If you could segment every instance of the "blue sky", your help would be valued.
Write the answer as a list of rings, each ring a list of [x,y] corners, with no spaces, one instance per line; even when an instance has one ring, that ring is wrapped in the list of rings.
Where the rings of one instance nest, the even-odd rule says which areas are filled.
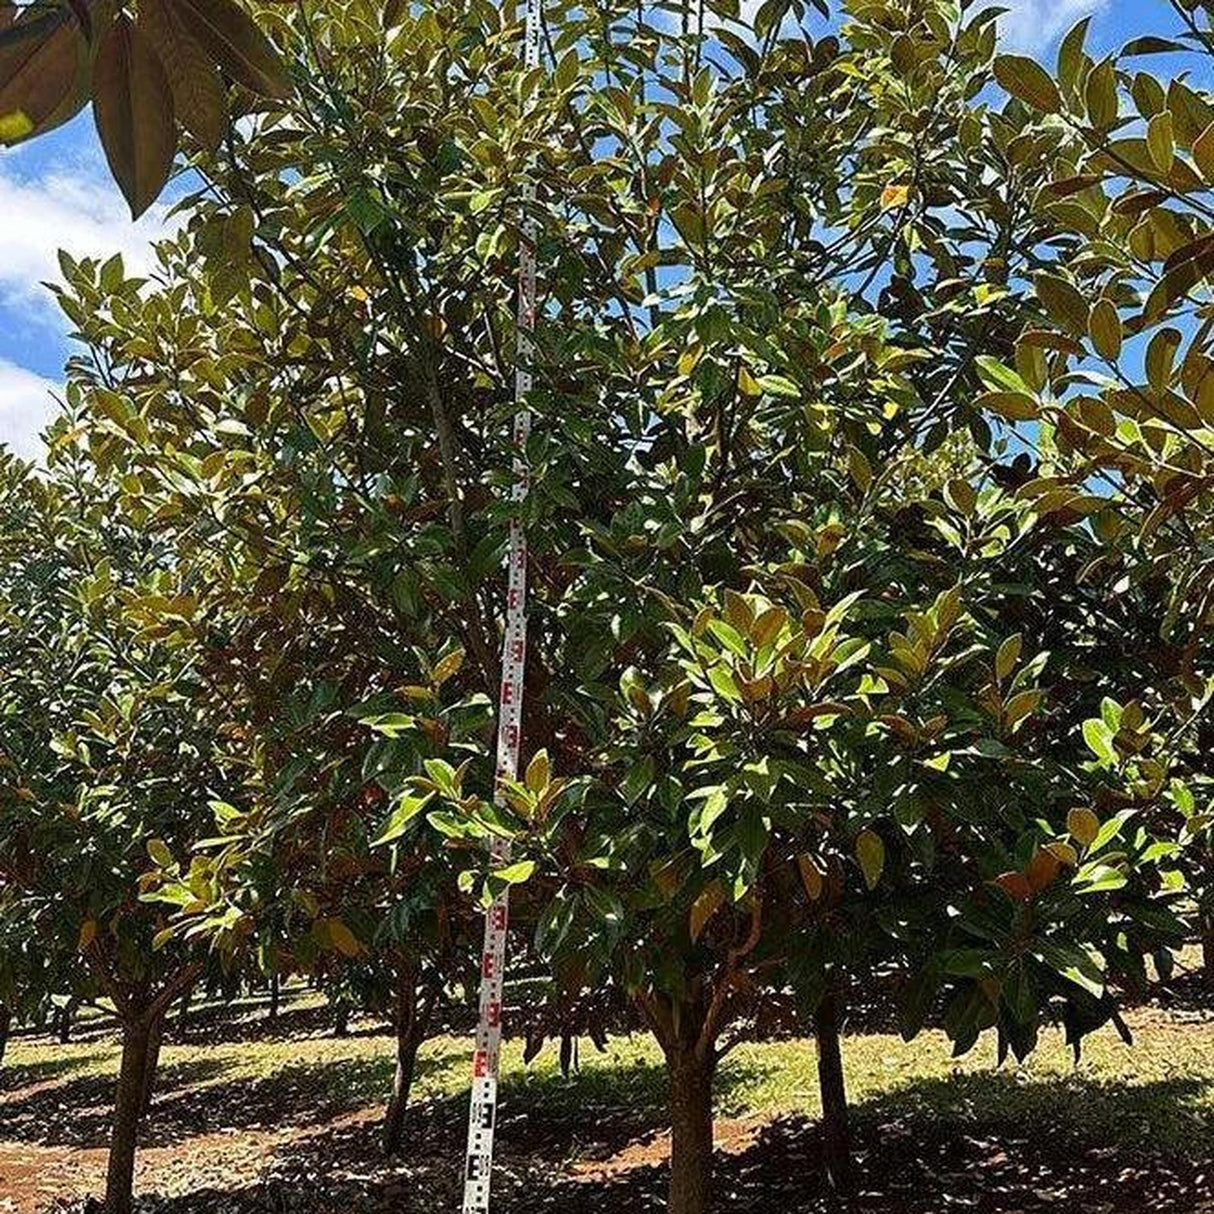
[[[69,125],[42,139],[11,149],[0,149],[0,440],[28,459],[39,454],[37,435],[57,408],[51,392],[63,380],[63,366],[70,349],[67,337],[69,326],[44,283],[59,277],[57,250],[63,248],[77,256],[108,256],[120,250],[133,270],[150,265],[150,241],[165,231],[165,208],[157,207],[135,225],[108,174],[93,129],[91,115],[87,111]]]
[[[107,175],[88,111],[49,137],[10,150],[0,149],[0,440],[27,458],[36,458],[40,449],[37,435],[55,411],[54,390],[62,382],[63,364],[69,352],[68,327],[42,283],[58,276],[56,252],[61,246],[77,256],[108,256],[120,250],[133,271],[149,265],[149,241],[164,231],[165,208],[156,208],[135,225]],[[1110,50],[1135,33],[1172,31],[1176,21],[1166,0],[1001,0],[1009,11],[1002,23],[1004,46],[1048,57],[1062,35],[1083,15],[1094,14],[1090,46],[1097,51]]]

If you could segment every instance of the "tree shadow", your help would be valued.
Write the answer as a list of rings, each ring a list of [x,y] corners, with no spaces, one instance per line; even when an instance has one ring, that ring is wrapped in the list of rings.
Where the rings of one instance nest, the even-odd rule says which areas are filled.
[[[16,1092],[59,1076],[89,1068],[105,1055],[95,1053],[66,1053],[62,1056],[45,1059],[35,1062],[0,1067],[0,1094],[7,1092]]]
[[[313,1037],[335,1037],[335,1011],[328,1003],[292,1007],[286,996],[276,1018],[268,1016],[269,999],[263,997],[245,998],[234,1010],[232,1005],[219,1005],[191,1011],[184,1034],[176,1019],[170,1022],[165,1034],[172,1040],[189,1044],[250,1044],[265,1041],[279,1041]],[[477,1011],[453,1005],[439,1010],[433,1024],[433,1034],[467,1035],[476,1025]],[[354,1039],[390,1035],[394,1031],[386,1018],[372,1012],[360,1013],[342,1036]],[[294,998],[303,997],[307,992],[298,992]]]
[[[766,1125],[736,1153],[718,1153],[716,1214],[824,1214],[845,1209],[856,1214],[1046,1214],[1191,1214],[1214,1200],[1214,1111],[1206,1081],[1175,1079],[1137,1085],[1097,1082],[1078,1076],[1027,1082],[1009,1071],[914,1082],[855,1106],[853,1121],[858,1192],[851,1204],[840,1204],[825,1188],[819,1171],[820,1129],[815,1121],[791,1116]],[[572,1077],[512,1075],[503,1085],[494,1193],[502,1209],[518,1214],[641,1214],[664,1209],[666,1168],[651,1151],[630,1167],[627,1156],[665,1130],[660,1068],[654,1065]],[[155,1207],[164,1214],[331,1214],[335,1211],[429,1214],[458,1207],[466,1120],[466,1096],[427,1101],[412,1111],[404,1158],[388,1162],[378,1152],[377,1125],[367,1120],[315,1130],[281,1147],[256,1186],[166,1199]],[[612,1161],[597,1176],[594,1162]]]
[[[116,1075],[110,1073],[84,1075],[0,1102],[0,1140],[82,1148],[105,1146],[109,1140]],[[157,1105],[163,1101],[191,1102],[197,1098],[196,1086],[215,1078],[227,1069],[227,1063],[210,1060],[199,1060],[163,1066],[157,1076],[150,1123],[156,1121]],[[88,1057],[76,1056],[71,1065],[85,1065]]]
[[[45,1044],[66,1046],[82,1044],[96,1045],[102,1041],[116,1037],[119,1027],[118,1019],[111,1012],[90,1009],[88,1015],[81,1015],[72,1022],[67,1041],[62,1041],[49,1023],[24,1026],[13,1034],[13,1039]]]
[[[22,1142],[53,1145],[92,1146],[103,1144],[104,1138],[97,1138],[101,1128],[108,1125],[109,1109],[113,1101],[115,1081],[112,1075],[88,1074],[0,1102],[0,1139],[11,1142]]]
[[[174,1040],[195,1044],[206,1042],[236,1044],[293,1039],[333,1034],[334,1010],[323,1004],[308,1006],[282,1006],[274,1019],[268,1016],[268,999],[245,1000],[236,1017],[230,1008],[223,1005],[191,1012],[184,1034],[176,1021],[168,1027]],[[356,1030],[348,1035],[359,1035]]]
[[[1214,983],[1204,970],[1182,972],[1151,985],[1135,1002],[1135,1006],[1156,1006],[1170,1013],[1191,1013],[1195,1018],[1208,1019],[1214,1016]]]
[[[784,1118],[768,1125],[746,1151],[718,1156],[717,1185],[719,1214],[823,1214],[841,1209],[861,1214],[937,1214],[941,1211],[972,1211],[978,1214],[1030,1214],[1084,1211],[1088,1214],[1185,1214],[1214,1206],[1214,1107],[1204,1101],[1212,1085],[1203,1080],[1175,1079],[1139,1085],[1096,1082],[1077,1076],[1025,1083],[1006,1071],[916,1082],[861,1103],[852,1112],[857,1195],[849,1204],[839,1201],[826,1187],[819,1165],[823,1150],[820,1124],[803,1118]],[[661,1196],[666,1168],[645,1167],[587,1185],[560,1181],[555,1187],[574,1203],[589,1195],[588,1209],[612,1213],[647,1208]],[[539,1214],[553,1202],[520,1202],[516,1214]]]
[[[390,1161],[382,1156],[378,1116],[325,1125],[337,1112],[329,1106],[284,1120],[261,1104],[260,1118],[279,1129],[289,1121],[302,1132],[277,1149],[257,1185],[236,1190],[212,1189],[179,1197],[153,1199],[157,1214],[323,1214],[406,1211],[411,1214],[459,1208],[468,1113],[467,1092],[421,1101],[410,1110],[404,1154]],[[510,1073],[502,1082],[497,1138],[500,1166],[494,1185],[503,1209],[522,1210],[530,1195],[562,1194],[566,1212],[598,1210],[591,1186],[578,1185],[568,1195],[558,1179],[575,1160],[604,1159],[659,1137],[665,1128],[666,1076],[660,1063],[614,1067],[599,1064],[565,1078],[546,1069]],[[362,1075],[350,1073],[358,1064],[343,1062],[306,1070],[326,1070],[352,1092],[351,1103],[366,1107],[364,1080],[377,1070],[376,1102],[387,1096],[388,1067],[364,1067]],[[756,1079],[756,1069],[738,1064],[722,1074],[723,1094]],[[467,1065],[462,1055],[420,1059],[419,1079],[440,1068]],[[281,1087],[275,1096],[291,1104],[299,1096]],[[251,1101],[264,1100],[265,1090],[254,1088]],[[237,1125],[227,1107],[222,1125]],[[157,1145],[149,1133],[142,1145]]]
[[[214,1131],[313,1127],[387,1097],[391,1087],[392,1061],[388,1058],[285,1067],[261,1079],[237,1076],[226,1082],[217,1082],[233,1065],[219,1060],[200,1060],[167,1065],[158,1072],[152,1103],[139,1141],[142,1147],[167,1146]],[[103,1147],[109,1142],[115,1081],[114,1075],[84,1076],[0,1104],[0,1139],[79,1148]],[[450,1065],[450,1058],[440,1057],[419,1060],[419,1076],[424,1077]]]
[[[1165,1153],[1195,1152],[1214,1159],[1214,1081],[1206,1077],[1177,1076],[1140,1083],[1095,1079],[1078,1072],[1047,1078],[1031,1078],[1014,1070],[1003,1069],[915,1081],[857,1105],[858,1118],[898,1117],[925,1120],[930,1117],[959,1129],[972,1125],[1000,1126],[1006,1133],[1045,1140],[1054,1145]]]
[[[364,1060],[360,1059],[288,1066],[262,1078],[240,1077],[194,1090],[180,1088],[164,1093],[153,1103],[140,1145],[165,1146],[217,1130],[302,1129],[320,1125],[386,1097],[391,1088],[392,1064],[388,1058]],[[422,1074],[440,1064],[441,1060],[424,1059],[418,1064]]]

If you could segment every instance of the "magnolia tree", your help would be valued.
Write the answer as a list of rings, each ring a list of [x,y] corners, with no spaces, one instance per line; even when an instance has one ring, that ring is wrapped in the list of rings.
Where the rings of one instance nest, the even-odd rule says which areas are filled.
[[[122,1059],[116,1097],[106,1199],[109,1214],[130,1210],[132,1170],[139,1123],[150,1098],[165,1013],[202,973],[204,953],[188,942],[161,940],[167,913],[139,897],[148,869],[184,862],[190,847],[209,831],[208,801],[222,788],[213,735],[204,724],[197,693],[200,676],[190,654],[160,642],[150,608],[188,618],[197,602],[177,580],[165,549],[115,509],[112,493],[91,477],[82,461],[66,454],[41,476],[5,456],[0,467],[0,545],[5,555],[0,584],[0,704],[3,714],[2,842],[6,956],[11,967],[13,927],[24,937],[14,977],[26,1000],[56,988],[107,999],[122,1028]],[[211,878],[208,862],[200,857],[189,863],[187,903],[204,902]]]
[[[1205,754],[1210,743],[1210,475],[1214,444],[1214,372],[1208,311],[1214,240],[1214,99],[1194,83],[1210,59],[1210,6],[1175,2],[1175,28],[1142,36],[1097,62],[1086,49],[1086,21],[1064,39],[1054,76],[1031,60],[1007,56],[998,62],[999,80],[1013,96],[1001,122],[1020,150],[1013,171],[1040,184],[1034,206],[1057,254],[1052,266],[1033,280],[1041,330],[1048,336],[1049,359],[1011,388],[1021,417],[1053,439],[1055,477],[1025,488],[1047,500],[1063,485],[1093,484],[1112,503],[1098,527],[1104,568],[1114,573],[1118,600],[1153,587],[1160,601],[1151,645],[1166,663],[1166,679],[1148,684],[1148,695],[1108,709],[1101,758],[1109,782],[1130,804],[1162,806],[1184,818],[1187,845],[1168,880],[1191,884],[1208,970],[1214,957],[1214,858]],[[1143,70],[1144,57],[1167,53],[1184,64],[1170,80]]]
[[[35,904],[28,897],[37,862],[32,838],[24,831],[0,852],[0,1013],[0,1040],[6,1045],[13,1021],[43,1023],[52,1015],[55,998],[74,988],[80,972],[77,956],[43,942],[56,942],[56,900],[50,891]],[[39,503],[29,484],[28,469],[8,453],[0,453],[0,493],[5,521],[0,530],[0,553],[8,576],[1,598],[6,666],[24,652],[30,665],[40,661],[32,638],[46,635],[61,606],[55,602],[56,585],[53,566],[29,544],[38,534]],[[6,814],[18,801],[27,807],[34,798],[18,757],[34,745],[48,746],[45,716],[29,717],[29,697],[19,680],[6,680],[0,690],[0,720],[4,742],[0,747],[0,787]]]
[[[814,37],[796,5],[766,4],[747,26],[724,3],[670,15],[634,5],[548,13],[542,69],[520,69],[517,24],[489,3],[390,10],[357,1],[285,9],[268,24],[299,84],[194,162],[204,181],[150,283],[130,281],[115,264],[75,266],[60,300],[90,349],[69,368],[84,414],[58,434],[112,488],[121,517],[165,545],[197,605],[188,616],[145,595],[150,629],[208,673],[197,703],[244,776],[205,860],[213,880],[195,901],[169,863],[147,895],[176,901],[172,942],[208,936],[233,953],[269,934],[301,967],[373,950],[448,983],[461,888],[488,897],[507,883],[567,999],[623,990],[656,1033],[671,1072],[672,1211],[697,1214],[709,1206],[713,1073],[734,1039],[793,987],[818,1034],[833,1180],[848,1185],[839,1030],[849,987],[878,962],[897,971],[908,1035],[937,1007],[960,1050],[991,1026],[1021,1056],[1050,1016],[1066,1018],[1073,1041],[1117,1013],[1108,984],[1178,931],[1158,864],[1178,846],[1178,817],[1103,795],[1109,738],[1137,720],[1128,704],[1102,718],[1094,677],[1121,703],[1157,677],[1136,640],[1151,594],[1108,608],[1109,581],[1080,579],[1105,500],[1072,478],[1044,502],[1029,445],[1008,423],[1053,339],[1013,345],[1029,314],[1022,283],[1050,259],[1006,121],[972,102],[990,80],[994,14],[967,18],[944,0],[905,13],[856,2],[839,35]],[[525,777],[493,808],[492,707],[498,689],[520,195],[524,176],[535,183],[541,273],[527,523],[531,550]],[[484,843],[514,838],[514,861],[492,870]],[[1117,634],[1119,665],[1093,665],[1093,650]]]
[[[537,927],[537,947],[553,958],[557,979],[575,992],[614,980],[631,992],[666,1053],[672,1077],[672,1209],[707,1206],[714,1068],[789,982],[815,1017],[832,1179],[846,1187],[848,1169],[839,1030],[849,985],[881,963],[902,973],[901,1019],[909,1037],[942,1002],[945,1027],[961,1052],[995,1026],[1002,1051],[1029,1052],[1042,1022],[1063,1017],[1072,1041],[1116,1015],[1109,980],[1137,972],[1141,955],[1182,932],[1149,868],[1165,854],[1156,836],[1177,824],[1142,820],[1101,798],[1091,694],[1074,686],[1091,675],[1091,646],[1128,635],[1119,621],[1094,629],[1087,612],[1100,593],[1066,598],[1066,579],[1091,545],[1084,529],[1038,523],[1031,509],[993,486],[975,494],[959,457],[932,465],[906,453],[855,477],[856,457],[824,454],[819,468],[773,476],[781,495],[764,510],[756,488],[745,520],[725,520],[703,551],[716,576],[748,587],[694,592],[691,543],[664,556],[627,541],[671,524],[669,467],[639,472],[614,530],[596,538],[561,606],[570,646],[632,619],[625,656],[587,678],[566,710],[586,749],[580,776],[551,782],[545,755],[535,760],[499,815],[451,770],[427,772],[399,812],[421,813],[421,796],[444,795],[467,837],[514,834],[516,862],[487,880],[545,882],[554,890]],[[769,469],[797,446],[777,430],[772,449],[750,448]]]
[[[388,804],[424,760],[485,734],[490,703],[484,694],[449,695],[465,661],[458,647],[429,656],[420,643],[439,644],[432,618],[410,594],[408,579],[417,570],[395,538],[408,533],[393,510],[342,522],[315,473],[343,477],[329,449],[311,469],[296,459],[300,429],[266,425],[266,472],[278,464],[273,486],[237,477],[241,503],[229,506],[199,461],[181,453],[181,432],[170,412],[143,422],[128,403],[155,398],[199,420],[210,407],[210,388],[195,396],[201,343],[217,343],[226,369],[261,367],[259,391],[297,408],[295,357],[253,355],[258,323],[236,296],[218,312],[204,261],[196,317],[181,327],[178,306],[197,247],[185,237],[162,250],[165,271],[183,277],[157,293],[123,274],[120,263],[64,263],[68,282],[60,300],[93,350],[71,367],[71,381],[96,412],[76,428],[63,421],[60,442],[88,444],[92,463],[121,487],[124,517],[171,553],[198,599],[187,616],[165,599],[152,631],[204,673],[193,700],[223,742],[222,762],[239,790],[228,800],[211,800],[214,821],[196,847],[215,879],[200,895],[190,870],[164,866],[145,883],[143,899],[179,913],[173,930],[187,938],[207,938],[231,964],[276,976],[298,972],[322,977],[335,998],[339,1023],[357,1006],[390,1011],[398,1031],[397,1073],[385,1130],[386,1149],[399,1149],[416,1056],[440,997],[452,981],[467,982],[474,912],[456,885],[459,869],[441,846],[386,849],[400,833],[384,821]],[[130,368],[132,350],[155,350],[157,367],[190,367],[189,378],[150,379]],[[252,436],[253,429],[231,417],[213,417],[217,435]],[[294,513],[317,491],[302,533]],[[356,349],[334,349],[336,360],[357,363]],[[214,227],[199,225],[196,235],[206,249]],[[385,459],[368,448],[352,451],[354,459]],[[283,510],[282,526],[260,514]],[[324,542],[313,525],[333,526]],[[326,402],[331,387],[317,383]]]

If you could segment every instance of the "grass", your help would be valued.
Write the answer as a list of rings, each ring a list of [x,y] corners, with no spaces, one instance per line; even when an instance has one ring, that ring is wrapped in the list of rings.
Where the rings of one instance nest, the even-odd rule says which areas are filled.
[[[1127,1047],[1110,1027],[1089,1036],[1078,1065],[1058,1032],[1044,1034],[1041,1047],[1025,1065],[996,1068],[994,1042],[988,1036],[968,1056],[955,1060],[942,1033],[925,1033],[909,1044],[896,1036],[877,1034],[845,1039],[844,1056],[849,1096],[854,1106],[879,1108],[882,1116],[918,1112],[960,1123],[970,1119],[978,1103],[986,1120],[1016,1122],[1027,1131],[1055,1134],[1082,1127],[1085,1140],[1182,1150],[1214,1129],[1214,1021],[1181,1024],[1144,1012],[1130,1018],[1137,1041]],[[812,1041],[794,1040],[740,1046],[723,1064],[718,1083],[717,1116],[768,1121],[784,1116],[819,1117],[815,1050]],[[613,1041],[606,1055],[583,1052],[576,1100],[661,1108],[665,1095],[660,1053],[650,1038]],[[516,1047],[503,1056],[507,1090],[512,1096],[559,1095],[557,1062],[550,1050],[524,1071]],[[463,1072],[458,1066],[443,1072],[445,1081],[462,1079]]]
[[[1108,1027],[1089,1037],[1078,1065],[1058,1033],[1047,1033],[1028,1064],[995,1069],[993,1043],[988,1036],[965,1058],[953,1059],[941,1034],[927,1032],[911,1043],[881,1033],[847,1038],[844,1051],[849,1094],[854,1105],[932,1113],[935,1117],[964,1122],[979,1101],[985,1118],[1012,1121],[1053,1134],[1081,1124],[1087,1139],[1179,1150],[1214,1128],[1214,1020],[1184,1021],[1145,1010],[1130,1016],[1137,1042],[1130,1048]],[[188,1089],[192,1100],[229,1091],[248,1094],[299,1077],[323,1100],[350,1109],[380,1104],[391,1083],[391,1039],[365,1030],[344,1038],[316,1035],[199,1044],[165,1044],[162,1055],[162,1094]],[[666,1093],[660,1053],[649,1037],[614,1038],[603,1055],[581,1042],[581,1074],[573,1081],[562,1081],[553,1045],[529,1066],[522,1065],[522,1042],[508,1042],[503,1052],[503,1096],[512,1103],[573,1112],[591,1106],[660,1115]],[[718,1086],[718,1116],[768,1121],[783,1116],[818,1116],[815,1050],[810,1040],[741,1045],[722,1065]],[[6,1088],[115,1076],[118,1068],[119,1046],[109,1037],[62,1045],[39,1039],[15,1039],[5,1063]],[[458,1097],[466,1088],[471,1049],[468,1040],[441,1036],[424,1047],[414,1094],[419,1101]],[[1118,1099],[1095,1099],[1117,1089]]]

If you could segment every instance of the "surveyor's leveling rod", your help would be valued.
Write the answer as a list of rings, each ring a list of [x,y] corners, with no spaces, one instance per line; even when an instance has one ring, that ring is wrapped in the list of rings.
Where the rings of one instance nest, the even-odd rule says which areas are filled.
[[[495,900],[486,917],[479,1010],[466,1157],[463,1214],[483,1214],[489,1210],[500,1054],[508,909],[508,887]],[[503,651],[496,758],[497,803],[502,804],[504,781],[517,779],[520,751],[524,674],[527,638],[526,600],[527,540],[521,519],[517,512],[510,529],[505,639]],[[522,193],[523,210],[519,259],[515,391],[516,408],[512,436],[514,445],[512,502],[521,506],[529,487],[525,450],[532,419],[525,403],[532,386],[531,370],[536,303],[535,223],[530,206],[536,196],[533,182],[526,180]],[[541,0],[526,0],[524,64],[528,70],[538,67],[541,30]],[[509,842],[496,840],[492,850],[495,866],[509,859]]]

